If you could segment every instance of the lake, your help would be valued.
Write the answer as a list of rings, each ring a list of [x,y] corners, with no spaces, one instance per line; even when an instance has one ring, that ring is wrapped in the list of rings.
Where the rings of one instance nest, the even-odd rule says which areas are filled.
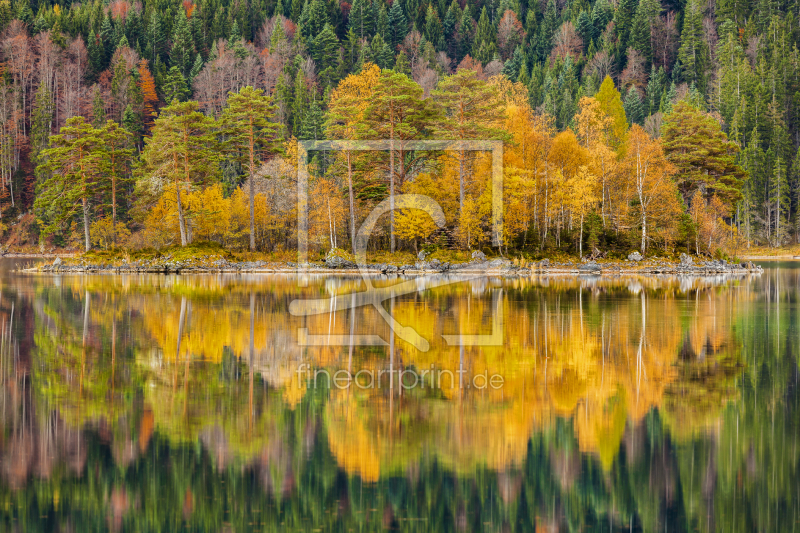
[[[369,292],[361,278],[287,275],[30,275],[11,272],[15,264],[5,259],[0,267],[0,531],[526,531],[795,531],[800,503],[800,393],[798,389],[800,263],[764,262],[764,274],[732,277],[601,277],[371,279]]]

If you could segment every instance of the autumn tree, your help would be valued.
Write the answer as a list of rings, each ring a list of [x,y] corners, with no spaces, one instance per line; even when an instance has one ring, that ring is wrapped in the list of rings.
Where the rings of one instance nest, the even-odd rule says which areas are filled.
[[[143,107],[144,125],[147,132],[151,129],[156,116],[158,101],[158,97],[156,93],[156,89],[155,80],[147,65],[147,60],[141,59],[138,66],[139,80],[139,87],[143,101]]]
[[[655,214],[659,212],[661,221],[675,220],[680,212],[680,207],[676,205],[677,199],[675,184],[672,178],[677,168],[665,157],[661,144],[649,136],[641,126],[635,124],[630,131],[625,158],[622,163],[623,172],[633,183],[639,224],[641,228],[641,253],[645,254],[648,235],[648,224],[652,224],[656,218]]]
[[[271,97],[264,94],[263,90],[248,86],[235,93],[229,93],[227,106],[222,113],[221,121],[227,140],[227,146],[240,156],[246,165],[249,177],[250,239],[250,250],[255,252],[255,218],[254,201],[255,197],[254,184],[257,166],[277,151],[277,134],[278,126],[274,120],[275,112],[277,108],[273,103]]]
[[[374,88],[381,74],[380,70],[375,64],[366,64],[359,73],[349,75],[331,92],[326,123],[326,132],[332,139],[353,140],[358,138],[360,125],[364,123],[364,113],[374,92]],[[354,155],[352,150],[343,150],[343,154],[347,170],[347,176],[349,203],[349,224],[351,247],[355,246],[356,231],[355,222],[355,199],[353,185],[353,175]]]

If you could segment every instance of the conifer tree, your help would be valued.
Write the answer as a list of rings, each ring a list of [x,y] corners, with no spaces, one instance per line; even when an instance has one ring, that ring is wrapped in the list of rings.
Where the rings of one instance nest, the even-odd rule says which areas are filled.
[[[476,73],[470,70],[460,70],[459,72],[440,81],[436,90],[432,92],[433,101],[442,109],[442,115],[437,124],[437,135],[443,138],[464,141],[474,139],[503,138],[504,107],[496,88],[477,78]],[[468,172],[470,152],[461,149],[455,152],[458,165],[459,185],[459,214],[464,209],[465,189],[470,179]]]
[[[181,8],[176,16],[172,37],[172,46],[170,52],[170,57],[171,65],[177,67],[180,73],[185,77],[189,75],[194,64],[195,54],[194,45],[185,11]]]
[[[702,90],[705,86],[705,70],[708,64],[708,49],[704,34],[703,21],[703,3],[699,0],[688,0],[684,16],[683,29],[681,33],[678,55],[683,67],[683,79],[689,83],[693,83]]]
[[[176,66],[172,66],[169,71],[163,86],[165,101],[171,103],[175,100],[180,101],[185,101],[189,94],[189,90],[186,81],[184,77]]]
[[[160,177],[175,185],[176,203],[182,247],[191,243],[191,228],[187,222],[182,198],[194,185],[201,185],[217,178],[219,171],[219,157],[213,128],[214,120],[199,111],[197,102],[176,102],[162,109],[154,123],[151,137],[146,139],[139,171],[144,179]]]
[[[37,172],[48,177],[41,184],[34,208],[44,227],[44,236],[53,233],[71,220],[80,208],[84,228],[85,252],[91,249],[90,230],[90,200],[100,183],[105,162],[99,131],[79,116],[69,119],[58,135],[51,136],[48,148],[42,151],[42,162],[37,168]]]
[[[476,30],[473,46],[473,54],[474,58],[484,64],[486,64],[493,59],[496,52],[496,45],[495,28],[491,23],[488,16],[488,12],[485,5],[481,13]]]
[[[442,26],[438,16],[430,3],[427,8],[424,30],[424,35],[427,41],[435,45],[436,47],[443,35],[442,30]]]
[[[632,84],[629,88],[625,98],[624,105],[625,114],[629,124],[642,124],[644,119],[644,115],[640,96],[636,88]]]
[[[274,120],[277,107],[273,104],[272,99],[261,90],[246,86],[237,93],[230,93],[221,118],[223,129],[227,137],[227,147],[239,156],[248,170],[249,181],[250,239],[250,250],[255,252],[255,235],[254,180],[257,166],[277,152],[278,127]]]
[[[144,51],[145,57],[154,63],[157,57],[160,57],[164,50],[166,39],[163,32],[159,14],[154,9],[150,15],[145,34],[145,47]]]
[[[116,230],[118,199],[117,195],[121,185],[126,181],[134,149],[130,147],[130,141],[131,133],[112,120],[108,120],[105,124],[96,129],[101,145],[103,161],[103,172],[107,177],[100,190],[108,189],[110,196],[110,203],[112,210],[112,227],[114,231],[114,238],[116,244]]]
[[[51,95],[46,83],[40,83],[35,95],[33,109],[31,115],[31,160],[35,165],[41,162],[39,155],[47,147],[51,132],[54,116],[54,103]]]
[[[372,35],[373,27],[371,3],[367,0],[354,0],[349,15],[349,28],[353,30],[359,39],[364,39]]]
[[[406,156],[408,152],[404,141],[420,138],[434,121],[437,113],[430,100],[422,98],[422,88],[404,75],[388,70],[383,70],[377,83],[369,105],[364,114],[370,134],[390,141],[388,179],[390,187],[390,197],[391,209],[390,220],[391,252],[395,251],[394,218],[394,200],[396,181],[402,186],[406,176]],[[397,167],[396,160],[400,163]]]
[[[389,37],[388,42],[393,50],[396,50],[398,45],[403,42],[403,40],[408,32],[408,23],[401,7],[401,0],[395,0],[388,12]]]
[[[715,194],[730,207],[742,199],[742,185],[746,174],[736,161],[740,148],[728,139],[718,123],[713,117],[684,101],[680,101],[674,107],[671,113],[664,118],[662,141],[666,155],[678,168],[678,185],[687,206],[697,190],[703,190],[708,201]]]

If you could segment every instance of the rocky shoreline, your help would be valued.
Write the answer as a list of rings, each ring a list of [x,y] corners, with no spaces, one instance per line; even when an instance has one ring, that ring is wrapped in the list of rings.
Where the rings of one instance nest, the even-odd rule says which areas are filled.
[[[506,258],[489,260],[478,251],[471,261],[463,263],[447,263],[434,259],[428,261],[422,253],[416,263],[398,266],[386,263],[366,264],[361,268],[354,262],[338,256],[328,257],[325,261],[300,264],[289,262],[244,261],[240,262],[214,258],[197,258],[179,261],[167,257],[146,261],[98,264],[79,262],[68,264],[58,257],[51,264],[41,264],[24,271],[56,274],[79,273],[134,274],[141,273],[182,274],[225,273],[271,273],[358,274],[362,272],[373,274],[394,274],[413,275],[433,273],[484,274],[510,276],[523,276],[557,274],[602,275],[640,274],[672,274],[693,275],[761,273],[763,269],[751,262],[731,263],[724,260],[696,261],[690,256],[682,255],[679,262],[655,259],[645,259],[635,253],[630,255],[628,260],[614,261],[551,262],[547,259],[537,262],[516,264]]]

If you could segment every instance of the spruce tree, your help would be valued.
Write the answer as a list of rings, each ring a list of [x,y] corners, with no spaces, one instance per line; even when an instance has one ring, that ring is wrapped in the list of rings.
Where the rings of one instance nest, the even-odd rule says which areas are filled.
[[[185,101],[189,94],[189,90],[187,85],[186,80],[176,66],[172,66],[168,72],[166,79],[163,86],[164,99],[167,103],[171,103],[175,100],[179,101]]]
[[[424,30],[424,35],[427,41],[435,45],[436,47],[443,35],[442,31],[442,26],[437,13],[433,8],[431,4],[429,4],[427,9]]]
[[[589,44],[594,39],[594,25],[593,27],[591,16],[588,11],[582,11],[578,17],[576,25],[576,29],[583,42],[584,49],[588,48]]]
[[[368,38],[372,33],[373,25],[371,3],[367,0],[354,0],[349,15],[349,27],[355,32],[356,36],[360,39]]]
[[[184,77],[188,76],[194,63],[195,56],[194,44],[184,9],[179,9],[176,18],[172,35],[172,46],[170,52],[170,57],[171,65],[177,68]]]
[[[322,140],[324,137],[324,115],[320,106],[316,94],[312,98],[311,103],[303,120],[303,124],[298,138],[306,140]]]
[[[164,52],[164,48],[166,41],[160,21],[159,16],[154,9],[150,15],[150,17],[145,34],[145,46],[144,53],[146,58],[150,60],[151,64],[154,64],[155,60]]]
[[[478,23],[473,44],[473,57],[485,65],[494,58],[496,51],[496,45],[495,28],[491,23],[488,16],[488,11],[484,5]]]
[[[644,119],[642,103],[640,96],[636,88],[632,84],[629,88],[624,101],[624,108],[627,120],[628,120],[629,124],[642,124]]]
[[[539,28],[539,33],[537,39],[537,44],[536,48],[539,59],[543,61],[549,56],[552,46],[553,37],[557,28],[557,21],[558,15],[555,0],[549,0],[547,6],[543,20]]]
[[[51,132],[54,115],[54,102],[46,83],[40,83],[35,95],[34,100],[33,109],[31,115],[31,141],[30,145],[31,149],[31,161],[35,164],[41,163],[39,155],[47,147]]]
[[[395,0],[388,12],[389,34],[389,43],[393,50],[396,50],[398,45],[402,43],[408,32],[408,23],[402,9],[400,0]]]
[[[316,63],[319,71],[323,71],[328,68],[336,69],[338,65],[338,56],[339,42],[330,24],[326,24],[324,28],[313,42],[312,50],[312,57]]]
[[[105,123],[106,119],[105,104],[99,88],[96,84],[94,90],[92,106],[92,125],[97,128],[101,127]]]
[[[678,57],[683,65],[683,79],[688,83],[694,83],[701,91],[705,86],[705,70],[708,63],[708,49],[704,34],[703,21],[703,3],[699,0],[688,0],[684,16],[683,29],[681,33]]]
[[[470,11],[468,5],[462,15],[457,34],[457,47],[456,60],[459,62],[466,56],[470,54],[472,49],[472,37],[474,21],[470,15]]]

